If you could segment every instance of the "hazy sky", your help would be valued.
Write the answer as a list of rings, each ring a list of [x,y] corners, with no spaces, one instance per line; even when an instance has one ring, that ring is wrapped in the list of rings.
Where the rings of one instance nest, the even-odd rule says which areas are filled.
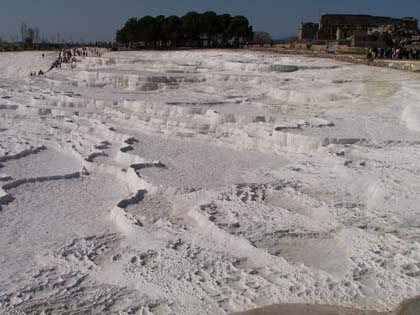
[[[19,29],[22,21],[32,27],[38,27],[42,33],[50,37],[59,33],[63,37],[77,41],[82,40],[113,40],[116,29],[121,28],[128,17],[138,17],[146,15],[169,15],[174,14],[181,15],[191,10],[200,11],[213,10],[219,13],[225,13],[247,15],[255,29],[267,31],[277,38],[296,34],[300,21],[318,21],[320,13],[350,13],[357,14],[361,13],[396,17],[411,16],[420,17],[420,0],[275,0],[0,0],[0,37],[8,40],[19,34]]]

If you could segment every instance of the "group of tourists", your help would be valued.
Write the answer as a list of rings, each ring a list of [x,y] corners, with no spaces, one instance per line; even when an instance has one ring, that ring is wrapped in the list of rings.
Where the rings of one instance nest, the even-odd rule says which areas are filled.
[[[79,48],[65,48],[60,51],[58,57],[52,64],[47,72],[40,70],[37,72],[31,72],[29,76],[41,76],[55,68],[60,69],[63,63],[72,63],[77,61],[76,57],[86,57],[91,56],[100,57],[101,54],[98,48],[84,47]],[[44,54],[42,54],[42,58],[46,58]]]
[[[398,59],[403,60],[401,59],[412,60],[418,60],[420,57],[420,51],[419,49],[407,48],[390,48],[386,49],[382,48],[373,48],[368,51],[367,57],[369,60],[378,59]]]
[[[40,76],[44,75],[44,72],[41,70],[37,71],[39,72],[34,71],[36,72],[32,72],[31,71],[30,76],[38,76],[36,75]]]
[[[63,63],[67,63],[76,61],[76,57],[81,57],[96,56],[100,57],[100,54],[97,48],[93,48],[83,47],[81,48],[65,48],[60,51],[59,55],[58,60]]]

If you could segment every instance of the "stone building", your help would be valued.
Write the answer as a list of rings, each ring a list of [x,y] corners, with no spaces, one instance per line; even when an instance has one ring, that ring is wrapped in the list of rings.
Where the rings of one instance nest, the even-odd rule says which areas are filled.
[[[418,26],[418,21],[416,18],[408,17],[400,19],[387,17],[380,17],[368,15],[352,15],[329,14],[321,16],[319,24],[311,23],[302,23],[299,32],[299,40],[334,40],[338,41],[343,40],[367,40],[370,34],[377,32],[380,33],[387,33],[393,36],[408,37],[420,34]]]
[[[311,40],[315,38],[316,38],[319,27],[319,24],[310,22],[306,22],[308,23],[301,23],[301,25],[299,31],[298,37],[300,41],[305,40]]]

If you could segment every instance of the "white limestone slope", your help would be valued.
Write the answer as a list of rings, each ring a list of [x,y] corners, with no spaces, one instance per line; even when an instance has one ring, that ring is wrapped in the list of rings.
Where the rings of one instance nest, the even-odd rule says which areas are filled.
[[[315,303],[383,310],[394,308],[402,300],[420,293],[419,192],[420,152],[418,112],[420,76],[416,74],[301,57],[215,50],[210,51],[154,52],[121,52],[86,58],[41,77],[29,77],[32,68],[47,68],[55,54],[49,52],[43,60],[39,52],[0,55],[0,283],[0,314],[33,314],[45,312],[74,315],[75,309],[91,314],[225,314],[277,303]]]

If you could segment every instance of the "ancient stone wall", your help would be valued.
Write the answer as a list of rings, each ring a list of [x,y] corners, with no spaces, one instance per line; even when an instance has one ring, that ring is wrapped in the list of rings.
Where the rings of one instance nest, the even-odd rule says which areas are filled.
[[[298,34],[299,40],[312,40],[317,37],[316,36],[319,28],[319,24],[315,23],[302,23],[299,30],[299,36]]]
[[[314,39],[321,40],[340,40],[354,38],[358,40],[366,40],[368,35],[374,30],[383,30],[389,33],[415,35],[420,33],[418,26],[418,20],[414,18],[404,18],[400,19],[387,17],[381,17],[366,15],[350,15],[329,14],[321,16],[319,24],[311,23],[302,23],[299,32],[299,39],[302,40]]]
[[[418,32],[418,20],[413,18],[408,18],[400,19],[385,17],[378,17],[367,15],[323,15],[320,20],[319,29],[317,33],[317,39],[324,40],[329,40],[344,39],[352,37],[356,37],[364,40],[367,37],[369,29],[385,27],[392,27],[401,31],[413,32]]]

